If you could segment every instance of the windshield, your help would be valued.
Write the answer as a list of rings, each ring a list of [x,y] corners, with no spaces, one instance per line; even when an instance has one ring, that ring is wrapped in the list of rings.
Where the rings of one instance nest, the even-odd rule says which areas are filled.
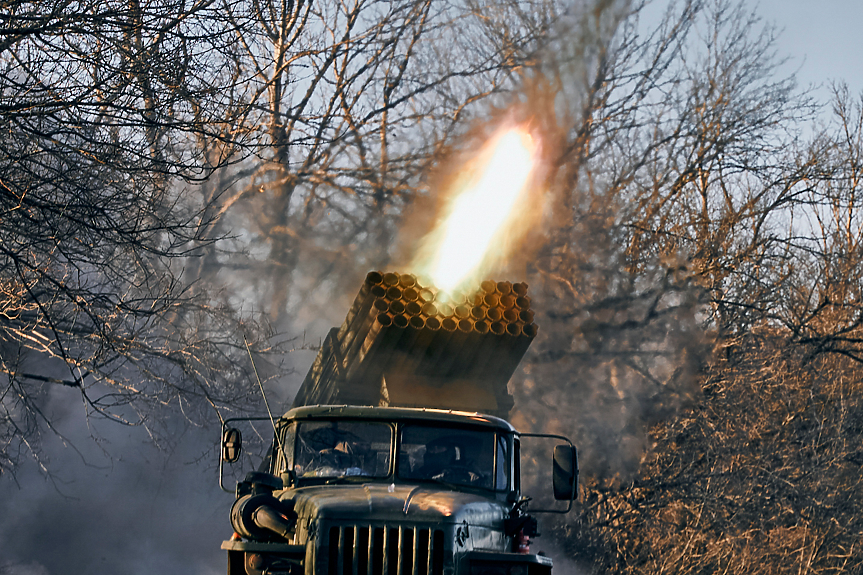
[[[355,421],[306,421],[298,424],[295,431],[294,471],[299,478],[308,477],[331,477],[354,476],[383,477],[389,475],[392,428],[387,423]]]
[[[505,437],[497,435],[493,430],[480,430],[419,424],[411,424],[402,427],[398,466],[398,476],[403,479],[439,481],[452,484],[500,490],[508,488],[510,472],[509,444]]]

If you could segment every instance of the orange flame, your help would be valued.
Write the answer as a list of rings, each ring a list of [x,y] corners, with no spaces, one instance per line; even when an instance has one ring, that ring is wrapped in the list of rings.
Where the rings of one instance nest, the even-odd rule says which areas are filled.
[[[413,268],[428,276],[437,287],[446,293],[452,293],[478,281],[485,268],[494,260],[503,256],[502,235],[513,223],[515,207],[526,192],[536,159],[537,147],[529,133],[519,127],[504,131],[495,137],[485,146],[474,164],[477,168],[464,170],[472,174],[462,191],[455,193],[445,211],[445,216],[424,241],[425,247],[420,252],[432,255],[414,263]]]

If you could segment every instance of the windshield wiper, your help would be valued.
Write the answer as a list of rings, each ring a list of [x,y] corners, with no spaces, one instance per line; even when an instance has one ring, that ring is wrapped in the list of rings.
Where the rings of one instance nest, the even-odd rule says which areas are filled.
[[[370,481],[374,479],[372,476],[366,475],[340,475],[342,476],[333,477],[325,481],[325,485],[344,483],[361,483]]]
[[[466,487],[470,488],[472,486],[453,483],[440,479],[432,477],[424,477],[420,478],[412,478],[409,480],[424,483],[431,483],[445,487],[452,491],[459,491]]]

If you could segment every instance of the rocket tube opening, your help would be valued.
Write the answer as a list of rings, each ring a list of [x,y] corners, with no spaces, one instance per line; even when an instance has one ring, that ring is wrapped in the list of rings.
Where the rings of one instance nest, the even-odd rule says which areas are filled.
[[[370,271],[366,277],[366,283],[373,285],[379,284],[383,282],[383,276],[380,272],[374,271]]]
[[[442,316],[453,316],[453,308],[448,304],[441,302],[437,302],[436,306],[439,314]]]
[[[515,302],[516,306],[522,309],[529,309],[531,303],[531,299],[527,296],[517,296]]]
[[[371,287],[370,292],[374,297],[379,298],[384,298],[386,295],[386,289],[381,285],[375,285]]]
[[[515,297],[509,295],[502,295],[500,298],[500,306],[504,308],[512,308],[515,304]]]
[[[534,313],[529,310],[524,310],[519,313],[519,319],[526,324],[532,324],[534,317]]]
[[[519,282],[512,285],[512,289],[514,293],[518,296],[526,296],[528,289],[528,284],[523,282]]]
[[[502,295],[507,295],[511,293],[512,289],[512,284],[507,281],[502,281],[497,283],[497,288],[498,292]]]
[[[419,296],[417,290],[412,287],[408,287],[403,290],[402,295],[403,298],[408,301],[416,301]]]
[[[388,299],[393,300],[397,300],[401,299],[402,295],[402,290],[399,288],[394,286],[388,288],[386,294]]]
[[[495,282],[491,280],[485,280],[481,282],[481,286],[482,290],[486,292],[486,294],[492,294],[496,291],[497,286]]]
[[[473,323],[468,319],[461,319],[458,323],[458,329],[463,332],[468,333],[473,331]]]
[[[518,313],[513,309],[506,309],[503,313],[503,318],[508,322],[514,322],[518,321],[519,317]]]
[[[388,287],[395,286],[399,283],[399,274],[392,272],[388,272],[383,275],[383,284]]]
[[[389,311],[394,315],[398,314],[402,314],[405,310],[405,306],[403,302],[399,300],[389,302]]]
[[[415,316],[419,315],[422,311],[422,306],[418,302],[414,301],[409,301],[405,306],[405,313],[411,316]]]
[[[403,328],[407,327],[409,321],[406,315],[398,314],[393,317],[393,323],[396,327]]]
[[[381,313],[376,317],[376,321],[381,325],[385,327],[392,325],[393,321],[391,316],[386,313]]]
[[[524,326],[522,330],[523,335],[532,338],[536,336],[538,332],[538,327],[535,323],[531,323]]]
[[[496,321],[490,324],[490,331],[495,334],[500,335],[504,334],[506,330],[504,324],[499,321]]]
[[[502,316],[502,311],[498,307],[493,307],[488,309],[486,313],[487,318],[492,322],[496,322],[501,320]]]
[[[454,292],[449,295],[449,302],[454,306],[460,305],[467,302],[467,296],[462,292]]]
[[[386,312],[389,308],[389,304],[383,299],[376,299],[373,304],[373,307],[379,312]]]
[[[460,305],[455,308],[455,315],[460,319],[467,319],[470,315],[470,309],[465,305]]]
[[[423,302],[429,303],[435,301],[435,296],[433,292],[426,288],[420,290],[418,296],[419,300]]]
[[[421,329],[425,327],[426,321],[421,317],[417,315],[411,317],[409,321],[410,326],[417,329]]]
[[[479,306],[474,306],[470,312],[471,317],[476,320],[481,320],[485,318],[486,314],[486,310]]]
[[[486,334],[489,330],[489,325],[487,321],[483,320],[479,320],[475,322],[474,327],[477,332],[481,334]]]
[[[496,307],[499,303],[500,299],[498,295],[493,293],[491,294],[487,294],[483,299],[485,304],[490,307]]]
[[[421,307],[421,312],[428,317],[432,317],[438,314],[438,310],[434,303],[426,303]]]
[[[449,331],[455,331],[457,328],[457,322],[451,317],[445,317],[441,322],[441,326],[444,330]]]
[[[441,321],[435,317],[429,317],[425,323],[426,328],[431,329],[429,330],[435,331],[439,330],[441,326]]]
[[[516,336],[520,335],[522,332],[522,328],[519,324],[515,323],[509,323],[506,327],[506,331],[509,335]]]
[[[411,288],[415,286],[417,282],[416,277],[411,274],[402,274],[399,278],[399,285],[405,288]]]

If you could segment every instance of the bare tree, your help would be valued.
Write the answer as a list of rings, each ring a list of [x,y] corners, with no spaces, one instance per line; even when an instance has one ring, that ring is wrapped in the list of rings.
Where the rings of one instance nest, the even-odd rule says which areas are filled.
[[[860,431],[849,420],[860,406],[852,397],[859,359],[857,160],[859,153],[859,111],[840,89],[834,126],[807,144],[797,130],[812,118],[813,104],[788,78],[778,77],[772,32],[740,4],[718,1],[674,3],[661,27],[644,37],[636,21],[641,5],[588,11],[576,24],[578,42],[555,53],[571,60],[546,60],[549,71],[561,65],[560,83],[571,111],[555,188],[556,225],[536,262],[535,284],[550,308],[540,319],[544,330],[524,381],[517,386],[517,407],[526,424],[571,430],[585,448],[583,502],[575,519],[555,526],[576,558],[597,572],[845,572],[861,565],[855,503],[859,484],[853,471]],[[698,334],[709,335],[719,354],[699,353]]]
[[[222,209],[235,227],[249,233],[243,245],[265,251],[265,260],[231,260],[230,266],[253,267],[259,280],[257,298],[267,303],[271,318],[283,321],[289,309],[295,312],[317,291],[320,304],[343,287],[332,271],[339,268],[361,269],[384,263],[391,254],[398,216],[422,188],[423,175],[437,154],[467,125],[471,110],[488,97],[511,86],[511,74],[522,63],[513,58],[513,42],[528,43],[527,38],[485,43],[484,5],[413,0],[378,2],[359,0],[351,2],[312,2],[225,4],[224,9],[243,47],[242,65],[252,72],[252,110],[246,124],[260,149],[255,159],[246,164]],[[323,281],[335,282],[339,289],[320,289]]]
[[[0,36],[0,105],[3,127],[0,137],[0,305],[0,368],[2,372],[0,473],[14,468],[21,454],[39,459],[39,436],[53,424],[42,408],[49,387],[60,385],[78,389],[84,401],[84,412],[158,431],[158,420],[150,410],[171,405],[182,407],[191,419],[199,418],[201,405],[218,410],[244,396],[246,386],[232,357],[240,326],[229,309],[218,309],[188,291],[179,264],[192,248],[216,240],[207,234],[206,205],[194,205],[182,197],[183,183],[206,178],[212,168],[226,161],[224,141],[239,112],[230,96],[237,70],[230,58],[214,59],[212,53],[230,54],[232,47],[210,2],[19,2],[4,3]]]
[[[861,248],[863,237],[863,220],[861,216],[861,187],[863,143],[863,101],[850,95],[846,86],[835,85],[831,120],[807,153],[820,168],[820,172],[794,190],[800,196],[800,204],[789,219],[787,249],[791,256],[783,271],[786,278],[781,294],[783,303],[776,311],[776,317],[789,331],[792,340],[806,346],[813,357],[824,353],[844,355],[858,362],[863,361],[863,327]]]

